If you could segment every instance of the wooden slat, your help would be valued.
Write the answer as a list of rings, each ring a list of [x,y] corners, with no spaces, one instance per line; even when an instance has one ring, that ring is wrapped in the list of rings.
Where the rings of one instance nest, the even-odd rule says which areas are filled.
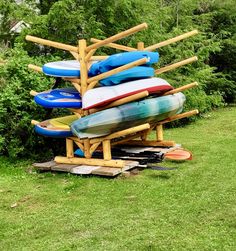
[[[122,45],[114,43],[111,43],[104,45],[111,48],[113,48],[124,51],[129,51],[127,52],[132,51],[137,51],[137,49],[132,47]],[[104,40],[97,39],[95,38],[91,38],[90,41],[94,43],[100,42]]]
[[[156,126],[156,138],[158,141],[162,141],[163,139],[163,128],[162,124],[160,124]]]
[[[155,74],[160,74],[168,71],[173,70],[180,67],[190,63],[192,63],[198,60],[199,59],[195,56],[190,58],[189,58],[173,64],[163,67],[159,69],[155,70]]]
[[[37,43],[44,45],[49,46],[56,48],[78,53],[78,47],[69,45],[62,43],[57,42],[49,40],[36,37],[35,36],[27,35],[25,39],[28,41],[34,42]]]
[[[147,47],[143,50],[149,51],[153,51],[154,50],[170,44],[180,41],[184,39],[195,35],[199,33],[198,30],[194,30],[189,32],[188,32],[181,35],[175,37],[158,43]]]
[[[93,49],[96,49],[100,47],[116,41],[123,38],[135,33],[144,29],[147,28],[147,24],[146,23],[142,23],[142,24],[136,26],[132,28],[125,31],[119,33],[115,35],[101,41],[96,43],[97,44],[93,44],[89,46],[88,46],[86,50],[87,52]]]

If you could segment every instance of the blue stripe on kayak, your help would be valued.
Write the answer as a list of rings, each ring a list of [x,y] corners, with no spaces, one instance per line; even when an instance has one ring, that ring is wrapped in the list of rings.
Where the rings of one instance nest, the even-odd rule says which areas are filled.
[[[35,132],[43,136],[57,138],[62,138],[69,137],[73,135],[72,132],[73,131],[61,131],[55,130],[55,131],[47,129],[47,128],[42,127],[39,125],[35,125]]]

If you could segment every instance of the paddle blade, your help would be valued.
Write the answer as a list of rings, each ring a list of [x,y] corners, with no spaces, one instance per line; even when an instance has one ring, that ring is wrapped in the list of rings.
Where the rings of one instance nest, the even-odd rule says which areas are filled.
[[[165,159],[174,160],[192,160],[192,153],[189,151],[181,149],[176,149],[176,150],[166,153],[164,157]]]

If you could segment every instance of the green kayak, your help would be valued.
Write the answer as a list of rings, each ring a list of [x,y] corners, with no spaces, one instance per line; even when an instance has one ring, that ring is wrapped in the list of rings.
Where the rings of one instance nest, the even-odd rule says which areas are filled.
[[[145,123],[154,123],[162,120],[179,113],[182,111],[185,100],[185,96],[181,93],[176,93],[178,94],[164,96],[160,97],[150,98],[137,102],[133,102],[129,103],[116,107],[104,110],[87,116],[79,119],[75,121],[71,124],[72,133],[82,139],[85,138],[93,138],[102,136],[107,135],[113,132],[119,131],[125,129]]]

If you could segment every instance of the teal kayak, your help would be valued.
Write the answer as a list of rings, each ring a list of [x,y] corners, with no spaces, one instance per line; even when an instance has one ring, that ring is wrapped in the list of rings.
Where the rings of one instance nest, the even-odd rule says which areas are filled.
[[[94,138],[107,135],[111,133],[146,123],[154,123],[165,119],[181,112],[185,101],[185,96],[181,93],[176,93],[178,94],[164,96],[160,97],[150,98],[137,102],[133,102],[129,103],[116,107],[104,110],[81,118],[75,121],[71,125],[72,133],[82,139],[85,138]]]

